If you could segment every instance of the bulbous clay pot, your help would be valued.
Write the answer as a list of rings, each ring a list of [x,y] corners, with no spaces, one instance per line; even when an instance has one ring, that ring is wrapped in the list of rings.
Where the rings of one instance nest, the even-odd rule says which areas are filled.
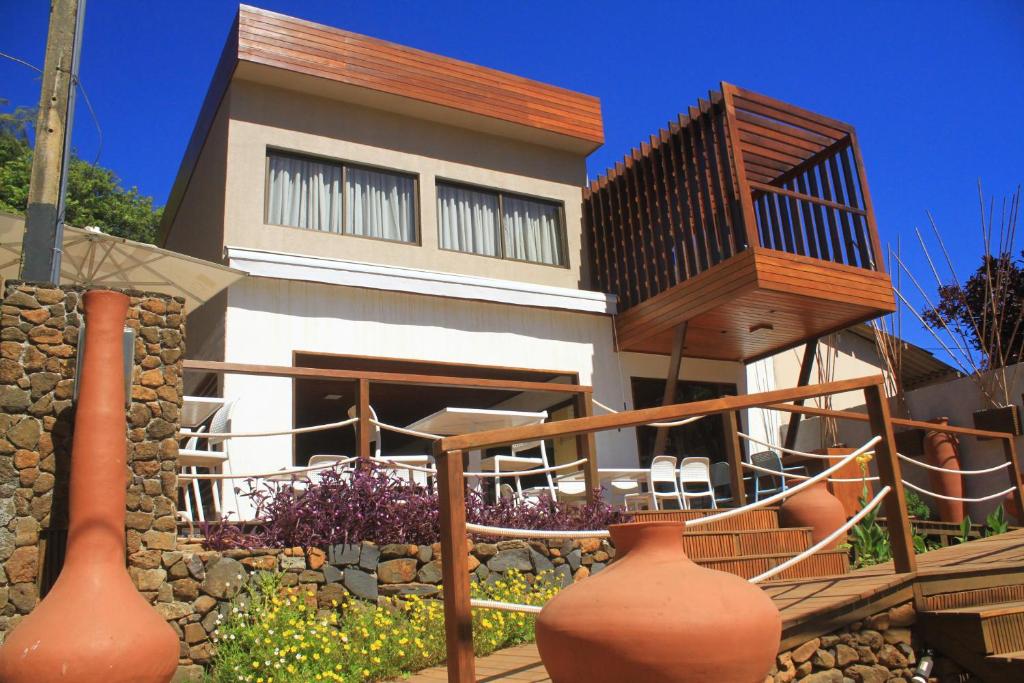
[[[92,290],[84,295],[86,347],[81,371],[72,450],[69,492],[69,522],[66,559],[58,579],[43,601],[13,630],[0,650],[0,681],[7,683],[37,683],[55,681],[82,683],[167,683],[176,670],[179,645],[177,635],[135,588],[125,568],[126,432],[122,332],[129,299],[121,293]]]
[[[542,610],[536,621],[537,646],[544,664],[554,683],[617,683],[634,682],[683,683],[761,683],[772,666],[780,642],[781,624],[779,613],[771,599],[759,588],[734,575],[699,567],[686,557],[682,540],[684,522],[661,521],[611,525],[610,530],[616,549],[616,560],[600,573],[563,589]]]
[[[796,527],[810,527],[812,531],[812,539],[814,544],[827,537],[846,522],[847,516],[843,503],[829,491],[826,482],[820,481],[801,491],[785,498],[779,509],[779,518],[781,526],[789,528]],[[843,543],[847,537],[843,534],[829,547],[834,548]]]
[[[954,435],[936,431],[927,431],[923,441],[925,461],[934,466],[955,470],[960,470],[958,455],[958,443]],[[963,486],[962,475],[951,473],[928,470],[930,486],[933,491],[946,496],[963,497]],[[934,499],[940,520],[946,522],[959,523],[963,521],[965,514],[965,504],[960,501]],[[942,425],[948,425],[948,418],[942,417],[930,421]]]

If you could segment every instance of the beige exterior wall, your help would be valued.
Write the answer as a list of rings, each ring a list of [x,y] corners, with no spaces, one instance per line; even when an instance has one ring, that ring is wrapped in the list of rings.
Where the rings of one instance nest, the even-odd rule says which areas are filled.
[[[230,134],[228,139],[224,245],[496,278],[553,286],[577,288],[581,282],[583,258],[581,238],[581,187],[586,179],[585,156],[297,92],[237,79],[230,85]],[[268,148],[381,167],[418,176],[420,245],[404,244],[265,224],[266,155]],[[569,268],[524,263],[441,250],[437,231],[435,183],[439,178],[543,198],[564,204]]]

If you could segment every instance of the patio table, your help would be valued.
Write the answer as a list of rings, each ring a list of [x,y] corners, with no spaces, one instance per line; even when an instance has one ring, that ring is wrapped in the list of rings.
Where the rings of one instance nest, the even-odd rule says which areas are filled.
[[[225,398],[215,397],[184,396],[181,412],[181,426],[192,430],[202,424],[213,415],[216,410],[225,404]]]

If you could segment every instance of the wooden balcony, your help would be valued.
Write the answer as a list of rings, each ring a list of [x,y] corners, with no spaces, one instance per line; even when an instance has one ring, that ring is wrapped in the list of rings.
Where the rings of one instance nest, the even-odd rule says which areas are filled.
[[[618,295],[620,312],[616,322],[620,349],[629,351],[670,354],[675,329],[687,323],[684,356],[748,362],[894,310],[892,287],[884,267],[861,155],[852,126],[723,82],[721,92],[713,92],[586,188],[583,195],[585,227],[595,288]]]

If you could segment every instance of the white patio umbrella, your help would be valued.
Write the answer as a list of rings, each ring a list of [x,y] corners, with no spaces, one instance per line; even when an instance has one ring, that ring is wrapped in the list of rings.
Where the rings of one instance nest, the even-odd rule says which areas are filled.
[[[186,297],[186,311],[193,310],[245,275],[243,271],[146,244],[106,234],[94,229],[82,229],[65,225],[64,229],[61,268],[61,283],[85,286],[101,286],[155,292]],[[18,279],[23,237],[25,226],[23,217],[0,212],[0,275],[5,279]]]

